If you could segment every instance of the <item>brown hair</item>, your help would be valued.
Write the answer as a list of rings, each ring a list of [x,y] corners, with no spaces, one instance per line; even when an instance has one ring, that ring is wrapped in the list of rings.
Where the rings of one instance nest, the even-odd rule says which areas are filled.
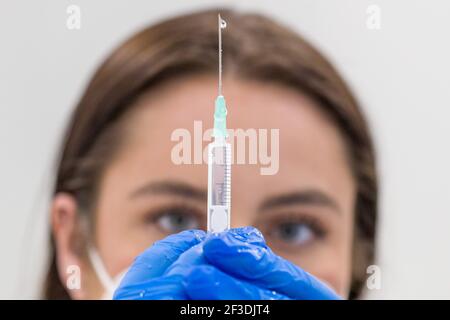
[[[186,74],[217,71],[217,10],[209,10],[170,19],[145,29],[128,40],[111,54],[95,73],[76,108],[65,136],[56,177],[54,193],[67,192],[75,197],[83,213],[88,213],[95,200],[96,188],[106,161],[118,147],[120,134],[117,128],[119,121],[138,97],[150,88],[166,80]],[[374,149],[366,122],[357,103],[345,83],[330,63],[317,51],[297,34],[265,17],[254,14],[243,14],[228,10],[219,10],[230,26],[223,35],[224,55],[224,71],[240,78],[274,82],[288,86],[307,94],[317,102],[326,114],[330,115],[346,142],[351,166],[357,186],[357,192],[355,208],[353,270],[350,298],[354,298],[360,293],[365,276],[365,268],[373,262],[377,209],[377,184]],[[70,298],[58,276],[53,239],[52,240],[52,253],[44,291],[45,298],[54,299]]]

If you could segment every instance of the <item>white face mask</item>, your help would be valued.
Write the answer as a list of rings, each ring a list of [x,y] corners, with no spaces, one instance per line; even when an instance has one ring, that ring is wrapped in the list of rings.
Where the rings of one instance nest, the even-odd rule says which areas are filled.
[[[95,273],[97,277],[101,283],[104,289],[104,292],[101,297],[102,300],[111,300],[115,291],[128,270],[128,268],[121,272],[115,277],[111,277],[107,271],[104,264],[101,259],[97,251],[94,247],[89,247],[88,251],[88,255],[91,263],[93,267]]]

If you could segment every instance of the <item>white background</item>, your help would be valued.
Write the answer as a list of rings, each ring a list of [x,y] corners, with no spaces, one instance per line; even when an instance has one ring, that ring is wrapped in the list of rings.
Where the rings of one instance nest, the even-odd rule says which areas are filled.
[[[378,149],[382,189],[378,260],[382,273],[382,289],[367,293],[369,298],[450,298],[450,143],[450,61],[450,1],[433,1],[391,0],[377,1],[355,0],[336,0],[278,1],[229,1],[221,3],[240,9],[265,12],[299,31],[314,43],[335,63],[354,89],[365,108],[374,131]],[[146,25],[169,15],[220,4],[212,1],[152,1],[72,0],[36,1],[0,0],[0,293],[0,298],[36,298],[39,280],[45,261],[48,220],[47,208],[53,162],[60,137],[68,116],[94,69],[110,50],[133,32]],[[81,30],[71,31],[66,28],[67,8],[71,3],[81,7]],[[381,7],[381,31],[368,30],[366,9],[371,3]]]

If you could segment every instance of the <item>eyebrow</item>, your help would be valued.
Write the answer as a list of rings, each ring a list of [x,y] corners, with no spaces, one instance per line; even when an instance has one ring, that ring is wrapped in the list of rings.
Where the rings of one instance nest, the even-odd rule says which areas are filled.
[[[306,205],[323,206],[328,207],[335,210],[335,211],[340,212],[340,208],[336,201],[332,198],[326,194],[318,190],[312,189],[307,190],[295,191],[294,192],[283,194],[266,199],[259,207],[259,211],[264,211],[275,208],[279,207],[297,205]]]
[[[150,182],[137,189],[130,194],[130,197],[133,198],[145,195],[154,194],[173,195],[193,199],[200,201],[207,201],[207,191],[203,189],[195,187],[187,183],[180,181],[165,180],[165,181]]]

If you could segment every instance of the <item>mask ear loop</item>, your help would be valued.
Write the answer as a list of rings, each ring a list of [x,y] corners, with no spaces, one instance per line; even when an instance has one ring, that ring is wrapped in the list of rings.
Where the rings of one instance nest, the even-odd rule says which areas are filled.
[[[105,290],[109,291],[115,289],[115,284],[113,280],[109,275],[98,253],[95,249],[90,246],[88,249],[88,255],[95,272],[99,280],[103,286]]]

